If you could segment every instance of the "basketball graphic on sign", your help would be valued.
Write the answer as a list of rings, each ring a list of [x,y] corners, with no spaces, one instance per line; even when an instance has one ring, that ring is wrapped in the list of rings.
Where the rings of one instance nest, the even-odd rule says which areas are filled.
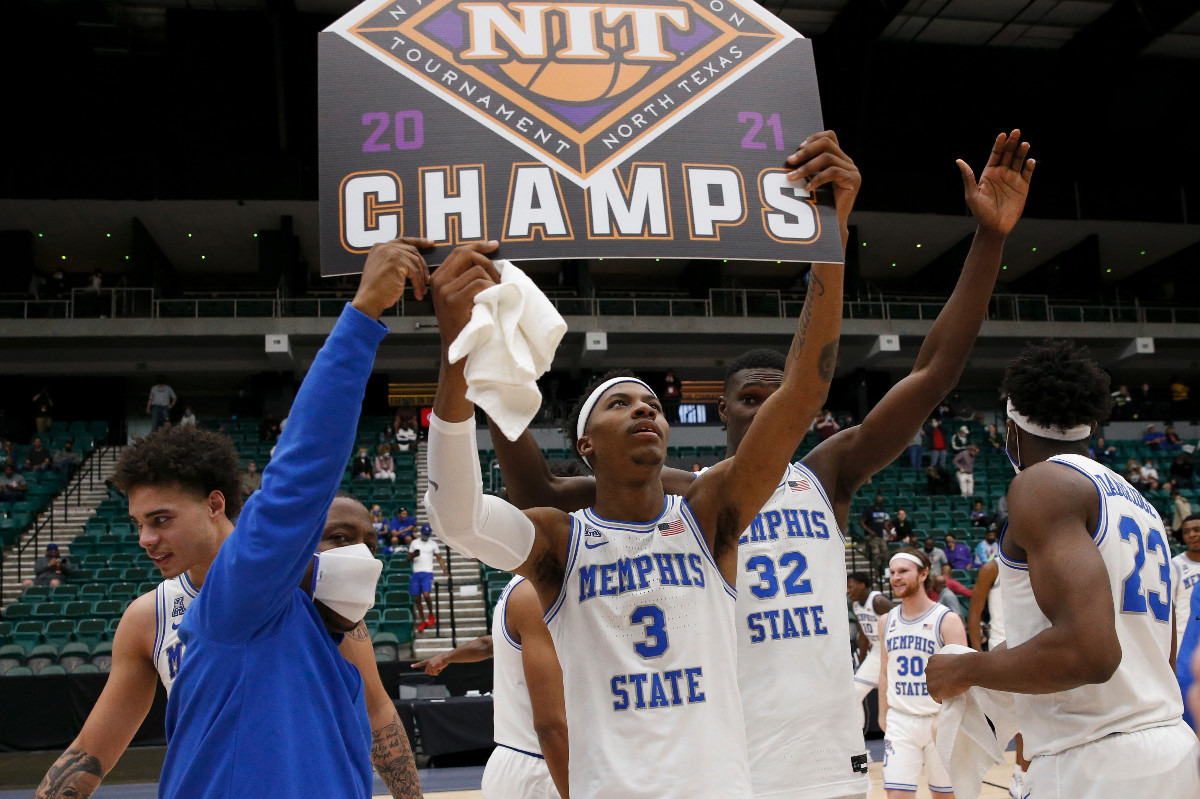
[[[590,62],[571,61],[557,58],[558,53],[570,50],[562,24],[553,24],[557,17],[550,17],[552,37],[549,43],[547,60],[542,63],[511,61],[497,66],[516,83],[545,98],[561,102],[592,102],[614,97],[636,86],[651,68],[644,64],[624,63],[622,54],[632,49],[628,28],[621,28],[615,31],[602,31],[598,37],[597,49],[604,52],[605,58]]]

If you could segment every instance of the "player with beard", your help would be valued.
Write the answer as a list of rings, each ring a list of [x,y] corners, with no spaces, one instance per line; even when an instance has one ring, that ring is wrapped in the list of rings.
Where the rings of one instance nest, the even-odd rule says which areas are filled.
[[[928,597],[930,562],[924,553],[914,548],[904,548],[893,555],[890,564],[890,581],[895,597],[901,600],[900,606],[892,609],[883,620],[880,638],[879,724],[885,733],[884,786],[888,799],[907,799],[915,796],[921,772],[925,767],[930,793],[952,797],[953,791],[948,774],[933,741],[939,705],[929,694],[924,673],[928,660],[948,643],[966,645],[967,638],[961,617]]]

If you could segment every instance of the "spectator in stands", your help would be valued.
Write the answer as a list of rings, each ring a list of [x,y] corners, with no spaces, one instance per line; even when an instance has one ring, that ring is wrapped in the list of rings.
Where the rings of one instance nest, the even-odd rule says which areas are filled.
[[[931,537],[927,537],[924,542],[923,550],[925,554],[929,559],[931,564],[930,571],[930,575],[942,575],[949,567],[948,559],[943,549],[936,546],[935,539]]]
[[[1111,392],[1113,403],[1111,418],[1115,420],[1126,420],[1132,417],[1133,411],[1133,399],[1126,385],[1121,384],[1116,390]]]
[[[664,387],[661,397],[664,413],[668,422],[673,424],[678,422],[678,414],[681,401],[681,387],[672,369],[668,370],[664,378]]]
[[[1149,485],[1151,490],[1156,490],[1159,488],[1160,478],[1155,462],[1151,458],[1147,458],[1140,468],[1140,472],[1143,482]]]
[[[1165,434],[1157,430],[1155,425],[1151,424],[1146,427],[1146,431],[1142,440],[1143,445],[1151,449],[1158,450],[1166,439]]]
[[[999,433],[996,424],[987,424],[986,433],[985,451],[997,455],[1003,455],[1005,450],[1005,443],[1004,436]]]
[[[952,405],[950,403],[949,397],[946,397],[937,407],[934,412],[934,417],[940,420],[945,420],[953,418],[954,412]]]
[[[409,515],[408,509],[401,507],[396,516],[392,518],[389,524],[389,530],[394,533],[397,533],[405,544],[409,543],[412,539],[415,526],[415,519]]]
[[[48,296],[56,300],[64,300],[68,298],[69,292],[68,284],[65,272],[61,267],[55,269],[50,278]]]
[[[35,577],[31,579],[26,579],[22,581],[23,588],[35,585],[42,586],[56,587],[62,584],[74,570],[66,556],[62,556],[56,543],[47,544],[45,554],[35,560],[34,569]]]
[[[814,422],[814,429],[822,443],[841,429],[841,425],[835,420],[833,414],[827,409],[823,409]]]
[[[1182,530],[1184,521],[1192,515],[1193,511],[1189,500],[1181,495],[1180,489],[1177,486],[1170,489],[1170,498],[1172,502],[1172,514],[1171,529],[1178,537],[1182,537]]]
[[[893,535],[890,540],[908,539],[913,533],[913,527],[911,522],[908,518],[906,509],[901,508],[896,512],[896,517],[892,522]]]
[[[1187,419],[1190,415],[1190,390],[1188,386],[1182,383],[1177,376],[1172,376],[1170,385],[1171,405],[1171,420]]]
[[[926,468],[927,492],[930,495],[953,495],[956,490],[955,481],[943,467],[932,465]]]
[[[882,536],[884,532],[884,523],[891,517],[885,507],[885,497],[881,494],[876,494],[873,501],[873,505],[864,511],[860,520],[860,527],[865,534],[873,533],[878,536]]]
[[[965,450],[970,445],[969,438],[969,428],[965,426],[960,426],[951,438],[950,447],[952,452],[956,454]]]
[[[433,574],[433,561],[435,557],[440,565],[444,576],[448,576],[448,570],[437,543],[431,540],[431,525],[423,524],[420,531],[420,538],[409,545],[408,560],[413,564],[413,569],[410,587],[410,594],[413,598],[416,616],[422,620],[417,627],[418,632],[436,624],[432,598]]]
[[[243,501],[256,491],[261,489],[262,478],[261,474],[257,469],[256,461],[251,460],[247,464],[246,470],[240,474],[240,484]]]
[[[151,416],[151,433],[157,430],[164,424],[169,422],[170,412],[177,400],[176,394],[167,383],[164,375],[158,375],[155,384],[150,390],[146,408],[146,412]]]
[[[968,545],[958,541],[953,534],[946,534],[944,554],[951,569],[972,569],[973,559],[972,551]]]
[[[373,504],[370,509],[371,519],[371,525],[382,546],[387,542],[387,536],[389,529],[389,522],[380,504]]]
[[[976,415],[974,410],[970,403],[966,401],[960,393],[956,391],[950,396],[950,402],[954,410],[955,419],[968,421],[974,419]]]
[[[924,435],[923,429],[918,429],[915,433],[908,447],[909,459],[911,468],[918,469],[922,466],[924,450],[923,451]]]
[[[22,475],[15,472],[14,465],[10,462],[4,465],[4,475],[0,480],[0,501],[7,502],[16,502],[24,500],[28,487],[26,480]]]
[[[182,426],[193,426],[197,424],[197,419],[191,406],[185,406],[185,409],[179,423]]]
[[[67,439],[63,444],[63,448],[53,454],[53,469],[63,475],[65,480],[69,482],[73,476],[79,464],[78,454],[73,450],[73,441]]]
[[[276,421],[273,413],[267,411],[259,426],[259,438],[260,442],[272,442],[277,440],[282,428],[279,422]]]
[[[1192,488],[1194,485],[1194,465],[1190,455],[1186,453],[1179,453],[1173,460],[1169,468],[1169,472],[1172,484],[1177,487],[1182,488]]]
[[[396,429],[393,423],[388,423],[378,437],[378,443],[393,445],[396,443]]]
[[[374,472],[374,465],[366,447],[360,447],[356,456],[352,462],[351,472],[353,480],[370,480]]]
[[[11,442],[6,439],[0,439],[0,468],[9,464],[17,465]]]
[[[1139,492],[1149,490],[1151,486],[1142,478],[1141,464],[1135,459],[1130,458],[1127,462],[1125,471],[1123,475],[1127,481]]]
[[[946,463],[946,458],[947,442],[944,434],[941,428],[941,422],[937,419],[931,419],[929,426],[930,448],[931,452],[930,457],[930,466],[936,466],[945,467]]]
[[[411,418],[406,418],[397,426],[395,434],[396,450],[400,452],[408,452],[413,443],[417,440],[418,436]]]
[[[35,472],[48,471],[53,469],[53,456],[50,450],[45,447],[41,437],[33,437],[33,445],[28,451],[23,467],[23,472]]]
[[[991,522],[991,517],[985,509],[984,504],[982,500],[975,500],[969,515],[972,527],[987,528]]]
[[[1154,401],[1150,385],[1147,383],[1143,383],[1133,397],[1134,418],[1139,418],[1146,419],[1155,417],[1154,410]]]
[[[978,453],[978,447],[972,444],[957,453],[953,462],[956,469],[956,476],[961,493],[964,497],[974,495],[974,473],[975,459]]]
[[[1161,445],[1162,450],[1169,450],[1173,451],[1181,449],[1184,443],[1177,433],[1173,425],[1167,425],[1164,432],[1165,438]]]
[[[937,596],[937,602],[947,607],[958,615],[963,616],[963,611],[962,606],[958,599],[947,585],[947,577],[941,574],[937,574],[932,577],[933,589]]]
[[[981,566],[985,563],[992,561],[998,556],[1000,549],[995,530],[989,527],[984,540],[980,542],[975,549],[975,562],[977,566]]]
[[[47,387],[44,387],[32,397],[31,401],[34,407],[34,416],[35,428],[37,433],[44,433],[48,431],[52,424],[52,414],[53,402],[51,398]]]
[[[1103,437],[1098,437],[1092,448],[1092,457],[1099,462],[1110,467],[1115,463],[1118,451],[1115,445],[1108,444]]]
[[[995,508],[992,517],[992,521],[988,528],[994,530],[998,529],[1007,523],[1008,517],[1008,511],[1007,498],[1006,494],[1001,494],[997,499]]]
[[[391,454],[391,445],[387,444],[379,444],[376,449],[376,455],[373,462],[373,477],[377,480],[386,480],[395,481],[395,466],[393,458]]]

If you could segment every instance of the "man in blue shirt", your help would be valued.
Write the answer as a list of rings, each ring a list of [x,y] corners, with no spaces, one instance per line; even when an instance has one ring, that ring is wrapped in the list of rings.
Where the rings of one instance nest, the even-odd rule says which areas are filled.
[[[325,520],[353,446],[360,408],[376,350],[388,329],[377,320],[402,295],[407,279],[413,280],[416,296],[423,296],[428,268],[416,247],[430,246],[425,239],[403,239],[375,246],[369,254],[355,299],[343,312],[301,386],[260,490],[251,496],[208,571],[202,592],[195,598],[178,631],[188,653],[172,690],[167,712],[168,749],[158,790],[161,797],[366,797],[371,795],[371,739],[360,674],[338,654],[337,644],[360,620],[340,617],[300,587],[323,532]],[[167,476],[128,487],[131,515],[157,532],[174,527],[205,530],[205,525],[187,516],[224,513],[223,496],[215,491],[202,503],[178,504],[179,512],[160,502],[180,487]]]
[[[400,508],[397,515],[390,520],[390,531],[394,533],[398,533],[401,539],[402,543],[410,543],[413,537],[415,525],[415,518],[409,515],[407,508]]]

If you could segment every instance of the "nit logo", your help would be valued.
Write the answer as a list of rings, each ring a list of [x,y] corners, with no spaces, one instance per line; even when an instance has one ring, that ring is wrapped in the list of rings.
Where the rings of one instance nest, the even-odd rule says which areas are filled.
[[[743,0],[669,0],[498,2],[463,0],[393,0],[385,4],[365,3],[330,29],[479,121],[583,187],[593,175],[616,166],[799,35],[754,3]]]

